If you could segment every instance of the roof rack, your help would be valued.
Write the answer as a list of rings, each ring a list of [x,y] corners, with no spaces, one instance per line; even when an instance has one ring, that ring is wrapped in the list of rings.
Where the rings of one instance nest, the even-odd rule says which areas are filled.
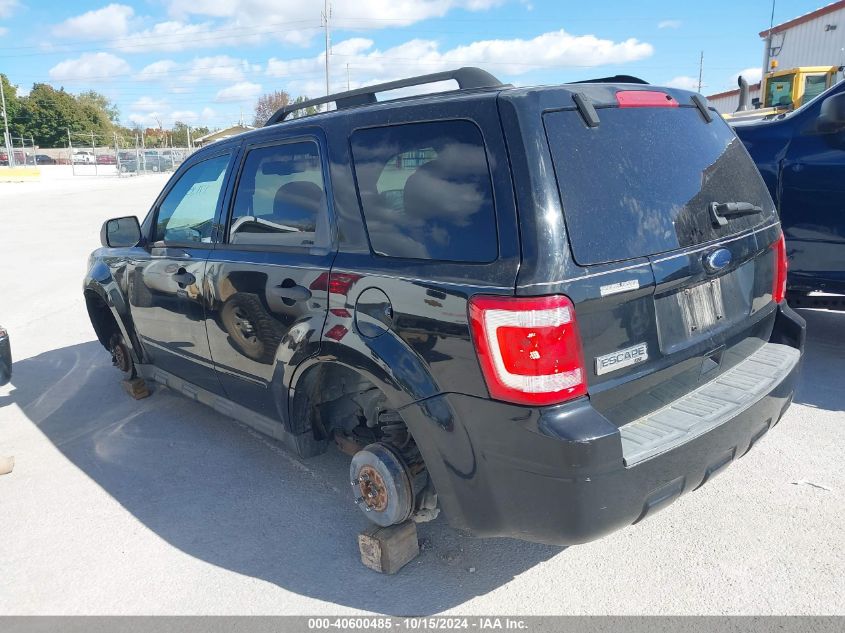
[[[376,94],[382,92],[408,87],[450,80],[456,81],[460,90],[495,87],[503,85],[497,78],[482,69],[474,67],[463,67],[458,69],[429,74],[373,85],[288,105],[276,111],[267,122],[265,126],[277,124],[285,120],[288,115],[296,111],[310,107],[333,102],[338,110],[361,105],[377,103]]]
[[[643,84],[648,84],[648,82],[640,78],[629,75],[616,75],[612,76],[571,82],[568,83],[580,84],[587,83],[620,83]]]

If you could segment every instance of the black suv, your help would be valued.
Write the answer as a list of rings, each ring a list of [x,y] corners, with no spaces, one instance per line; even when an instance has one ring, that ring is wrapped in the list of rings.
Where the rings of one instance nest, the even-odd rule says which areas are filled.
[[[466,68],[342,93],[280,110],[264,128],[215,143],[191,155],[177,170],[140,226],[134,216],[107,221],[100,235],[103,247],[92,254],[83,289],[96,334],[125,374],[156,381],[276,437],[303,457],[321,453],[332,440],[352,455],[352,499],[379,525],[432,518],[442,509],[451,524],[482,536],[509,536],[555,544],[579,544],[636,521],[698,486],[750,449],[781,417],[791,401],[803,350],[804,322],[784,302],[786,266],[782,233],[769,192],[739,139],[700,95],[620,77],[551,87],[511,88],[479,69]],[[459,83],[455,91],[378,102],[377,92],[448,79]],[[336,110],[288,120],[294,109],[331,102]]]

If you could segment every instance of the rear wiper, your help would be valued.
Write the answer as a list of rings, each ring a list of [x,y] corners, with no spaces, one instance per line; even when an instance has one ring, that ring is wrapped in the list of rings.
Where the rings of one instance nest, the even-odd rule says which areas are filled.
[[[711,202],[709,206],[711,217],[715,226],[726,226],[728,221],[727,218],[733,216],[743,216],[761,214],[763,211],[762,207],[746,202],[729,202],[723,203],[715,202]]]

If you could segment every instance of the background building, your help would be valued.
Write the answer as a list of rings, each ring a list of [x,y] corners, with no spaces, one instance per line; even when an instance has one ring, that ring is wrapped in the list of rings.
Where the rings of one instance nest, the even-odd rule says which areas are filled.
[[[763,52],[762,67],[764,72],[769,69],[770,62],[776,61],[778,71],[801,66],[845,66],[845,0],[839,0],[811,12],[771,27],[771,42],[769,47],[770,29],[763,30],[759,34],[763,41]],[[735,89],[708,96],[709,101],[722,113],[733,112],[738,107],[739,90]],[[750,85],[750,98],[760,97],[760,84]]]

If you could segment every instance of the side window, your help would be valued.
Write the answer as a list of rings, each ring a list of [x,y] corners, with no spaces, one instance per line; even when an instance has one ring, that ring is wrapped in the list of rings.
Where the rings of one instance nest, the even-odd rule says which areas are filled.
[[[298,247],[326,246],[331,242],[323,176],[318,145],[312,141],[303,141],[253,149],[247,153],[235,197],[229,231],[229,244]]]
[[[156,222],[154,241],[186,243],[194,242],[207,243],[212,242],[214,219],[222,191],[224,179],[231,156],[226,154],[195,164],[185,171],[159,206]]]
[[[384,256],[448,261],[489,262],[497,258],[498,244],[490,173],[481,131],[470,121],[456,120],[410,124],[358,130],[352,136],[352,150],[358,188],[370,240],[375,253]]]

